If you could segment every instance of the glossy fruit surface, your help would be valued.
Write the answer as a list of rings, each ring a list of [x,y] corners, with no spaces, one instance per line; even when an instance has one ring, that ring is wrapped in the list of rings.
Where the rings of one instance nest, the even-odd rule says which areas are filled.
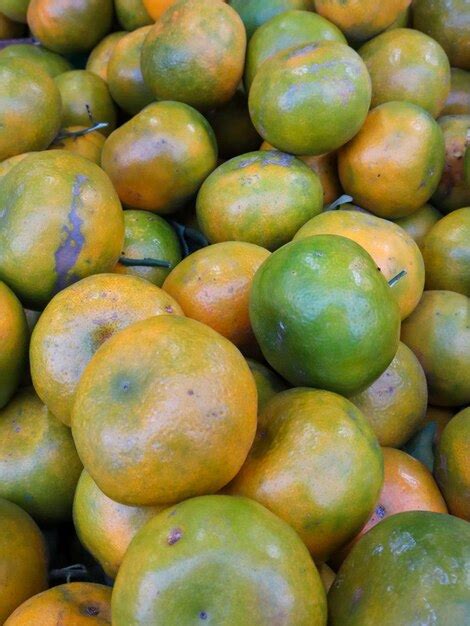
[[[116,45],[127,33],[123,31],[118,31],[110,34],[100,41],[91,52],[87,60],[86,66],[86,70],[95,74],[107,82],[109,61]]]
[[[37,64],[53,78],[62,73],[71,70],[72,66],[64,57],[45,48],[39,45],[27,44],[14,44],[3,48],[0,52],[0,59],[11,58],[15,58]]]

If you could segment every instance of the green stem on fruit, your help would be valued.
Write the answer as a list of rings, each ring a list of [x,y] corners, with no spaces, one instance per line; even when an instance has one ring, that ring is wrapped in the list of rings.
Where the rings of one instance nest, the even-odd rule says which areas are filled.
[[[74,131],[68,131],[64,130],[60,131],[56,138],[54,139],[53,144],[59,143],[61,141],[67,138],[74,138],[87,135],[95,131],[103,129],[109,126],[109,122],[97,122],[91,126],[80,130]]]
[[[328,211],[336,209],[345,204],[349,203],[353,201],[353,197],[345,194],[341,196],[336,200],[329,205],[325,207],[324,211]]]
[[[398,273],[398,274],[391,278],[388,282],[389,286],[392,287],[397,283],[405,276],[407,275],[407,274],[406,270],[403,270]]]
[[[158,259],[149,258],[135,259],[123,256],[121,256],[119,260],[120,264],[127,267],[157,267],[171,269],[171,263],[167,261]]]

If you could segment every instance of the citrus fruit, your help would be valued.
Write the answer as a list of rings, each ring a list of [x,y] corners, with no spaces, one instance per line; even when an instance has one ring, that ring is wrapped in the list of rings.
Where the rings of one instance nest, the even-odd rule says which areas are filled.
[[[332,392],[301,388],[281,392],[270,400],[258,418],[258,429],[254,444],[241,470],[229,487],[230,493],[248,497],[261,503],[295,529],[306,544],[315,560],[323,561],[359,531],[372,512],[382,486],[383,476],[383,459],[377,440],[360,411],[348,400]]]
[[[426,380],[422,367],[413,352],[404,344],[400,343],[396,355],[384,373],[365,390],[359,394],[352,396],[351,400],[362,412],[371,426],[381,445],[385,446],[400,447],[410,439],[423,424],[427,405],[427,389]]]
[[[195,194],[204,180],[216,166],[217,158],[217,147],[213,132],[205,118],[194,109],[182,103],[174,102],[161,102],[151,104],[114,132],[105,143],[102,158],[102,166],[113,182],[122,202],[130,208],[143,209],[161,213],[171,213],[185,205]]]
[[[292,10],[276,15],[258,29],[248,43],[244,79],[245,85],[249,90],[258,69],[266,60],[271,58],[277,53],[293,47],[325,40],[335,41],[346,43],[345,37],[335,25],[313,12],[297,10]]]
[[[14,21],[9,18],[4,14],[0,12],[0,40],[5,39],[19,38],[24,34],[25,28],[24,24]]]
[[[342,192],[337,170],[337,156],[335,151],[321,155],[315,156],[297,156],[301,160],[316,173],[320,180],[323,191],[323,206],[328,205],[334,201],[340,196]],[[276,149],[267,142],[263,142],[259,150],[273,150]]]
[[[27,19],[28,25],[34,36],[44,47],[61,54],[69,54],[89,51],[111,30],[113,15],[113,4],[112,0],[54,0],[30,0],[27,13]]]
[[[106,138],[100,131],[91,129],[94,127],[72,126],[62,130],[51,145],[49,149],[59,149],[69,151],[85,158],[100,166],[103,146]]]
[[[468,37],[468,30],[470,26],[470,13],[467,0],[414,0],[413,5],[413,27],[426,33],[441,44],[448,56],[450,62],[453,67],[470,70],[470,41]]]
[[[257,270],[270,253],[264,248],[245,242],[229,241],[200,249],[187,257],[173,269],[163,284],[163,289],[179,303],[186,315],[211,327],[240,348],[247,348],[255,342],[249,318],[249,299],[253,278]]]
[[[157,21],[161,17],[165,11],[175,3],[175,0],[141,0],[142,3],[147,13],[149,14],[153,21]]]
[[[206,114],[206,116],[215,134],[221,158],[231,158],[258,149],[261,139],[253,125],[249,113],[247,99],[246,95],[242,91],[237,90],[232,98],[229,102]]]
[[[410,4],[412,0],[388,0],[385,4],[379,0],[315,0],[315,8],[317,12],[338,26],[348,39],[359,42],[369,39],[380,33],[392,24]]]
[[[410,25],[411,11],[411,6],[409,6],[398,14],[396,18],[384,31],[388,31],[399,28],[405,28]]]
[[[343,564],[329,593],[329,625],[334,626],[363,626],[374,623],[378,618],[383,626],[411,626],[415,624],[466,624],[470,611],[467,579],[470,562],[470,524],[446,514],[424,511],[410,511],[391,516],[370,530],[353,548]]]
[[[31,389],[22,389],[0,413],[0,496],[18,504],[38,521],[45,522],[67,521],[71,518],[73,497],[76,485],[82,469],[81,463],[76,452],[70,431],[54,417]]]
[[[421,297],[424,286],[424,263],[420,250],[412,238],[400,227],[388,221],[366,213],[355,211],[335,210],[322,213],[305,224],[295,236],[294,241],[315,235],[326,234],[343,236],[351,239],[360,245],[369,253],[388,282],[404,270],[406,274],[393,286],[392,291],[398,302],[402,319],[406,318],[416,307]]]
[[[0,180],[14,167],[33,152],[28,152],[26,153],[19,154],[4,160],[4,161],[0,162]]]
[[[166,626],[185,626],[206,621],[227,626],[238,626],[244,614],[256,626],[271,626],[281,619],[283,626],[326,626],[326,599],[320,577],[304,546],[295,532],[286,524],[260,505],[244,498],[215,495],[191,499],[157,515],[137,534],[126,554],[115,584],[112,602],[112,619],[115,626],[162,624]]]
[[[381,217],[390,218],[397,218],[409,215],[423,206],[435,191],[444,168],[444,143],[442,131],[430,114],[420,107],[409,102],[387,102],[372,109],[359,133],[345,146],[339,152],[338,162],[340,179],[345,192],[353,197],[356,203]]]
[[[107,85],[104,80],[92,72],[85,70],[73,70],[60,74],[55,80],[61,96],[63,105],[62,122],[63,127],[79,125],[86,126],[99,122],[106,122],[108,126],[100,130],[105,136],[109,135],[116,126],[116,109],[109,92]]]
[[[464,70],[457,68],[451,68],[451,89],[444,108],[441,113],[441,115],[466,115],[470,114],[470,73]]]
[[[108,67],[109,61],[117,44],[127,33],[123,31],[118,31],[110,34],[103,38],[92,50],[87,60],[86,66],[86,70],[95,74],[107,82],[108,76]]]
[[[411,348],[420,361],[427,378],[430,403],[437,406],[460,406],[470,403],[470,329],[468,324],[469,314],[469,297],[450,291],[425,291],[420,303],[412,314],[402,325],[402,341]]]
[[[108,177],[98,166],[86,159],[66,151],[51,150],[30,155],[14,167],[0,182],[0,276],[15,292],[23,303],[30,308],[43,308],[54,294],[76,281],[91,274],[108,271],[114,267],[122,248],[124,236],[123,213],[117,196]]]
[[[271,0],[267,2],[264,0],[228,0],[228,4],[238,12],[241,17],[246,29],[248,38],[252,36],[256,29],[275,16],[288,11],[295,10],[314,10],[314,0]]]
[[[40,530],[30,516],[14,503],[0,498],[0,622],[3,624],[9,615],[24,601],[47,588],[47,559],[45,542]]]
[[[360,48],[359,53],[366,65],[372,80],[372,107],[391,101],[408,101],[420,106],[429,112],[433,117],[437,117],[443,108],[450,90],[450,66],[445,52],[437,42],[421,32],[406,28],[400,28],[380,34]]]
[[[154,23],[146,8],[143,0],[114,0],[116,16],[122,28],[127,31],[131,31],[136,29]]]
[[[302,162],[291,155],[275,151],[258,151],[236,157],[218,167],[204,182],[198,194],[196,208],[198,221],[202,231],[211,243],[236,240],[253,243],[273,251],[288,242],[299,228],[307,221],[322,210],[323,204],[322,188],[318,176]]]
[[[294,385],[314,387],[351,395],[363,390],[385,371],[397,352],[400,323],[399,309],[390,287],[367,252],[352,240],[334,235],[318,235],[287,244],[268,258],[255,275],[250,302],[250,316],[254,332],[266,359],[276,371]]]
[[[470,206],[452,212],[440,220],[431,228],[424,241],[423,254],[426,267],[426,288],[429,289],[454,291],[470,297]]]
[[[17,388],[26,366],[29,334],[25,313],[18,299],[5,283],[0,281],[0,402],[0,408],[4,407],[13,395]]]
[[[247,361],[255,381],[258,394],[258,415],[262,412],[269,401],[278,393],[285,390],[288,387],[283,379],[267,366],[253,359],[248,358]]]
[[[451,513],[468,521],[470,520],[470,474],[468,462],[470,451],[470,408],[468,407],[455,415],[444,428],[438,445],[435,466],[435,473],[437,480]]]
[[[440,211],[446,213],[470,205],[470,184],[465,180],[464,165],[465,152],[470,145],[470,114],[466,115],[450,116],[441,117],[438,121],[444,135],[446,154],[445,165],[442,177],[431,201]]]
[[[161,287],[171,270],[176,267],[181,260],[182,256],[181,246],[174,230],[167,221],[159,216],[147,211],[135,210],[128,210],[124,212],[125,232],[125,240],[123,250],[122,259],[144,260],[144,265],[126,266],[119,261],[113,271],[117,273],[138,276]],[[145,266],[145,260],[163,260],[170,264],[170,268]]]
[[[111,95],[116,103],[125,111],[131,115],[136,114],[153,101],[154,97],[144,82],[141,71],[140,64],[141,51],[146,37],[152,26],[146,26],[135,30],[121,38],[113,50],[108,66],[108,84]]]
[[[232,8],[220,0],[178,0],[157,21],[148,34],[142,50],[142,71],[145,82],[156,100],[177,100],[204,111],[228,102],[234,94],[242,77],[245,57],[246,36],[241,19]]]
[[[73,515],[75,528],[81,543],[94,557],[101,565],[108,577],[115,578],[128,547],[133,538],[140,528],[160,511],[163,507],[132,507],[117,503],[109,498],[101,491],[85,469],[79,479],[75,495],[73,509]]]
[[[109,497],[124,504],[149,505],[170,503],[196,495],[218,491],[235,476],[245,459],[253,440],[256,427],[257,399],[256,386],[247,364],[234,345],[206,325],[183,317],[164,315],[133,324],[110,338],[93,357],[85,369],[78,387],[72,415],[72,430],[79,454],[85,467],[102,491]]]
[[[425,424],[428,424],[432,422],[436,423],[436,431],[434,439],[434,443],[437,444],[441,437],[443,431],[446,426],[455,414],[455,412],[453,409],[441,407],[436,407],[428,405],[426,414],[425,419]]]
[[[5,626],[29,626],[33,624],[41,624],[41,626],[58,626],[62,624],[69,626],[111,626],[111,589],[103,585],[86,582],[74,582],[53,587],[31,598],[18,607],[5,623]]]
[[[395,223],[405,230],[408,234],[417,244],[422,252],[425,237],[434,225],[442,216],[440,212],[432,206],[426,203],[425,205],[410,215],[400,218],[394,220]]]
[[[330,41],[321,41],[295,47],[278,53],[260,67],[253,81],[249,96],[249,108],[254,125],[262,137],[278,149],[298,155],[318,155],[335,150],[351,139],[360,129],[366,117],[371,99],[371,83],[366,67],[357,53],[343,43]]]
[[[114,334],[134,322],[163,314],[182,314],[181,308],[170,295],[140,277],[113,274],[99,274],[84,279],[62,291],[54,297],[44,311],[36,325],[31,339],[30,354],[31,373],[34,386],[39,396],[57,418],[69,426],[72,408],[78,383],[84,369],[98,348]]]
[[[28,7],[30,0],[0,0],[0,12],[7,16],[11,20],[22,23],[26,23],[26,15]]]
[[[14,44],[4,48],[0,52],[0,59],[15,58],[22,60],[29,63],[34,63],[38,65],[52,78],[62,73],[72,69],[72,65],[63,57],[56,53],[52,52],[41,46],[30,44]]]
[[[325,563],[318,564],[318,570],[324,587],[327,594],[329,590],[334,581],[336,575],[334,571]]]
[[[11,58],[1,58],[0,63],[0,83],[2,87],[0,94],[0,161],[21,153],[46,149],[56,135],[60,128],[62,107],[60,94],[52,78],[36,64],[21,59]]]

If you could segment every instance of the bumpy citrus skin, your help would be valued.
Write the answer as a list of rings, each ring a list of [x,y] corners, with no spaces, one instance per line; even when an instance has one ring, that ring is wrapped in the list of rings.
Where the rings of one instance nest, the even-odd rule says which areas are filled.
[[[463,115],[470,114],[470,72],[456,68],[451,68],[451,89],[444,108],[441,113],[441,115]]]
[[[468,30],[470,26],[470,15],[466,0],[414,0],[413,5],[413,28],[424,32],[440,43],[446,52],[452,67],[470,70],[470,41],[468,37]]]
[[[110,34],[100,41],[91,52],[86,63],[86,70],[95,74],[107,82],[109,61],[116,45],[127,33],[123,31],[119,31]]]
[[[30,364],[33,383],[39,396],[57,418],[69,426],[77,386],[84,369],[98,348],[115,333],[135,322],[155,316],[173,314],[182,315],[182,310],[176,301],[162,290],[141,278],[111,274],[99,274],[84,279],[57,294],[45,309],[33,331],[30,349]]]
[[[149,14],[144,4],[143,0],[114,0],[116,16],[122,28],[128,31],[132,31],[136,29],[153,23],[153,19]]]
[[[33,62],[41,67],[52,79],[64,72],[72,69],[71,63],[61,56],[41,46],[30,44],[15,44],[6,47],[0,51],[0,59],[11,58],[17,58],[24,61]]]
[[[26,23],[26,16],[28,5],[31,0],[0,0],[0,12],[7,16],[10,19],[16,22],[22,23]]]
[[[379,622],[385,626],[411,626],[418,623],[455,624],[467,624],[469,614],[468,583],[467,579],[470,562],[470,524],[449,515],[424,511],[412,511],[391,516],[370,530],[354,547],[342,566],[329,593],[329,625],[334,626],[362,626]]]
[[[442,215],[439,211],[429,204],[426,204],[420,209],[407,216],[393,221],[407,232],[417,244],[422,252],[423,249],[424,240],[427,234],[438,220],[441,219]]]
[[[80,381],[72,414],[72,430],[79,454],[87,470],[104,493],[118,502],[134,505],[152,505],[178,501],[196,495],[218,491],[235,476],[245,459],[253,440],[256,427],[257,399],[256,386],[247,364],[233,344],[205,325],[183,317],[162,315],[132,325],[115,335],[102,346],[87,366]]]
[[[400,320],[398,305],[386,281],[367,252],[360,246],[349,239],[333,235],[319,235],[288,244],[271,255],[255,275],[250,304],[250,316],[254,332],[265,357],[274,369],[294,385],[314,387],[348,395],[361,391],[374,381],[389,365],[397,351]]]
[[[281,392],[269,402],[258,418],[258,429],[254,444],[243,467],[228,489],[230,493],[245,496],[258,501],[284,520],[297,531],[316,560],[323,561],[359,531],[372,512],[382,486],[383,476],[383,459],[378,442],[361,412],[346,399],[330,392],[300,388]]]
[[[220,0],[180,0],[174,4],[160,17],[147,36],[142,52],[141,62],[144,81],[157,100],[175,100],[184,102],[200,110],[208,110],[228,102],[234,94],[242,77],[245,59],[246,35],[241,19],[232,8]]]
[[[252,36],[259,27],[279,14],[294,10],[301,10],[305,11],[314,10],[314,0],[270,0],[270,3],[263,0],[228,0],[228,4],[232,6],[237,11],[241,17],[246,29],[248,38]]]
[[[284,12],[274,17],[258,29],[248,44],[244,78],[245,87],[249,90],[257,71],[264,61],[270,58],[280,51],[284,51],[291,47],[323,40],[338,41],[346,44],[346,38],[336,26],[316,13],[305,11],[294,10],[292,11]]]
[[[4,283],[0,281],[0,409],[6,405],[18,387],[26,365],[29,336],[29,332],[23,307],[13,292]]]
[[[386,446],[399,447],[408,441],[423,424],[427,405],[427,388],[425,375],[419,361],[411,350],[406,345],[400,343],[397,353],[390,365],[380,377],[361,393],[351,397],[351,401],[360,409],[370,424],[381,445]]]
[[[286,382],[277,374],[267,366],[253,359],[248,358],[247,362],[253,375],[256,384],[258,395],[258,415],[262,412],[267,404],[274,396],[282,391],[286,390],[287,386]]]
[[[86,70],[75,70],[63,73],[54,79],[60,92],[63,104],[62,117],[62,127],[78,125],[89,126],[97,122],[106,122],[108,126],[100,130],[106,137],[116,128],[117,111],[105,81],[94,73]]]
[[[438,446],[435,464],[435,475],[450,511],[454,515],[470,522],[470,470],[468,461],[470,453],[470,408],[466,408],[455,415],[444,429]]]
[[[464,164],[464,158],[466,151],[470,145],[470,114],[454,116],[443,116],[438,121],[444,136],[446,154],[444,172],[438,186],[431,200],[432,204],[442,212],[447,213],[470,205],[470,186],[465,179]]]
[[[27,17],[28,25],[34,35],[46,48],[61,54],[70,54],[90,51],[111,29],[113,17],[113,0],[31,0],[28,7]]]
[[[219,166],[204,182],[197,197],[196,210],[199,226],[211,243],[234,241],[248,242],[273,251],[288,242],[303,224],[322,210],[323,204],[322,189],[318,176],[302,162],[291,155],[275,151],[259,151],[239,156]]]
[[[13,613],[5,623],[5,626],[29,626],[33,624],[41,624],[41,626],[56,626],[60,624],[66,624],[70,626],[111,626],[111,588],[99,584],[83,582],[75,582],[54,587],[27,600]]]
[[[406,318],[416,307],[421,297],[424,286],[424,264],[422,256],[417,245],[411,237],[399,227],[388,221],[366,213],[355,211],[335,210],[322,213],[305,224],[297,233],[293,240],[302,239],[313,235],[326,234],[340,235],[351,239],[360,245],[370,254],[388,282],[403,270],[407,273],[393,286],[392,293],[396,298],[399,306],[402,319]]]
[[[348,39],[357,42],[364,41],[373,37],[381,32],[391,25],[410,4],[412,0],[390,0],[384,3],[379,0],[315,0],[315,10],[320,14],[338,26]]]
[[[35,309],[42,309],[54,294],[83,277],[96,273],[109,271],[113,268],[120,254],[124,238],[124,223],[121,205],[109,178],[98,166],[86,159],[66,151],[51,150],[30,155],[19,163],[0,181],[0,277],[15,291],[26,306]]]
[[[70,431],[51,414],[32,389],[25,389],[20,391],[0,413],[0,496],[18,504],[38,521],[52,523],[67,521],[71,518],[72,505],[75,488],[82,469]]]
[[[356,203],[381,217],[393,219],[409,215],[423,206],[429,199],[436,189],[444,168],[444,141],[442,132],[436,121],[422,108],[407,102],[389,102],[376,107],[370,112],[362,128],[352,141],[340,150],[338,163],[340,179],[345,192],[353,197]]]
[[[372,107],[391,101],[408,101],[420,106],[429,112],[433,117],[437,117],[443,108],[450,90],[450,65],[444,50],[437,42],[421,32],[406,28],[400,28],[381,34],[362,46],[359,52],[366,65],[372,80]]]
[[[282,621],[283,626],[326,626],[326,600],[321,580],[315,567],[299,537],[288,525],[257,503],[244,498],[217,495],[191,499],[159,514],[138,533],[126,554],[115,584],[112,602],[113,626],[146,626],[150,623],[160,626],[187,626],[204,621],[232,626],[247,622],[261,626],[271,626]]]
[[[102,156],[102,166],[113,182],[122,202],[129,208],[142,209],[164,214],[171,213],[184,206],[195,194],[204,180],[217,165],[217,144],[212,130],[206,119],[193,108],[178,102],[160,102],[151,104],[112,134],[105,144]]]
[[[425,372],[428,384],[429,402],[437,406],[461,406],[470,403],[470,329],[468,325],[470,303],[466,296],[450,291],[425,291],[420,303],[411,316],[403,322],[401,339],[417,356]]]
[[[29,515],[19,507],[11,502],[0,498],[0,621],[2,625],[9,615],[24,601],[47,588],[47,562],[46,545],[41,531]]]
[[[135,115],[154,100],[152,93],[144,82],[140,65],[141,51],[146,37],[152,26],[145,26],[125,35],[117,44],[114,49],[108,65],[108,83],[111,95],[117,104],[130,115]]]
[[[269,257],[269,253],[265,248],[244,242],[229,241],[202,248],[184,259],[170,274],[164,282],[163,289],[178,302],[187,316],[210,326],[240,348],[252,346],[255,342],[249,317],[249,298],[254,275],[263,262]]]
[[[433,226],[425,238],[423,252],[426,268],[426,289],[436,289],[454,291],[470,297],[470,250],[469,246],[470,234],[470,207],[465,207],[450,213]]]
[[[77,485],[73,507],[73,516],[75,529],[82,545],[90,552],[103,568],[108,577],[115,578],[130,543],[142,526],[165,507],[160,506],[154,507],[132,507],[117,503],[106,496],[98,487],[86,470],[83,470]]]
[[[61,124],[62,107],[60,94],[52,78],[36,64],[18,58],[3,58],[0,62],[0,82],[2,89],[0,96],[0,161],[25,152],[46,149],[58,132]]]
[[[249,108],[253,123],[262,137],[278,149],[298,155],[318,155],[338,149],[356,134],[365,120],[371,102],[371,84],[369,75],[363,61],[356,52],[341,42],[323,41],[304,45],[279,52],[260,67],[253,81],[249,96]]]

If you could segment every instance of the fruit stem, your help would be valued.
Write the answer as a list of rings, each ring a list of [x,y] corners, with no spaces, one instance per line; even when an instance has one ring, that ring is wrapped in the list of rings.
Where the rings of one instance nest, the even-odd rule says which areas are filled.
[[[333,210],[338,208],[342,205],[349,203],[353,201],[353,197],[352,197],[348,195],[344,194],[337,199],[325,208],[324,211],[328,211]]]
[[[177,234],[185,257],[191,253],[188,241],[196,244],[197,248],[207,247],[209,244],[208,240],[200,232],[195,229],[188,227],[173,220],[169,220]]]
[[[60,131],[56,138],[54,139],[53,144],[57,143],[67,138],[84,136],[98,130],[108,127],[109,123],[107,122],[98,122],[93,124],[89,127],[81,130],[73,131],[68,131],[64,130]]]
[[[167,261],[158,259],[149,258],[135,259],[123,256],[119,258],[119,263],[127,267],[141,266],[142,267],[154,267],[171,268],[171,263]]]
[[[49,576],[52,581],[62,580],[65,579],[68,585],[72,580],[78,578],[81,579],[89,575],[88,569],[85,565],[81,564],[76,564],[60,569],[54,569],[50,571]]]
[[[398,282],[405,276],[407,275],[407,274],[406,270],[403,270],[398,273],[398,274],[391,278],[388,282],[389,286],[392,287]]]

